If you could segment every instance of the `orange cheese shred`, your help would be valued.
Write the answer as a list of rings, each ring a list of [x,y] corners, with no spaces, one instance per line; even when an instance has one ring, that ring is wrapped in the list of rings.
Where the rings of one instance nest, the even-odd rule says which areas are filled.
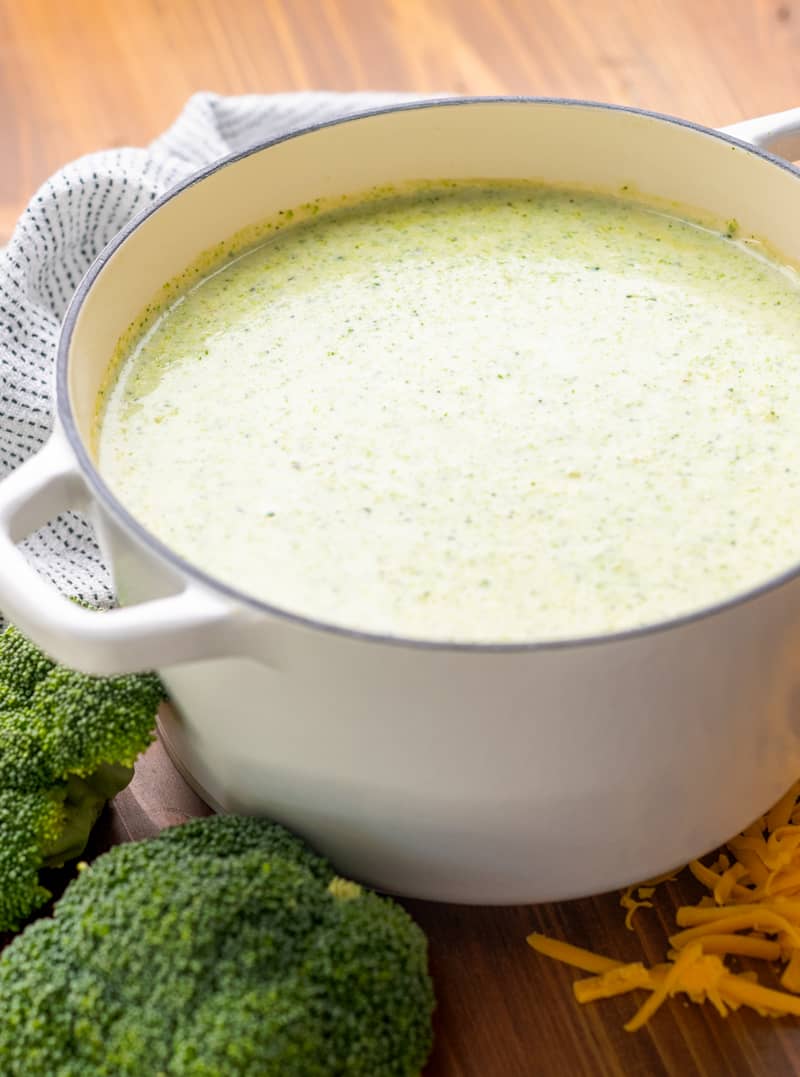
[[[598,999],[614,997],[639,989],[655,990],[663,975],[654,970],[648,969],[640,962],[620,966],[596,976],[578,980],[573,983],[573,989],[576,999],[581,1003],[587,1003]]]
[[[629,930],[633,931],[633,916],[639,908],[652,908],[654,904],[649,900],[653,895],[658,885],[668,881],[672,881],[677,878],[676,872],[666,872],[642,882],[625,888],[620,898],[620,906],[626,910],[625,925]]]
[[[745,936],[733,934],[710,934],[699,940],[704,954],[733,955],[750,957],[762,960],[771,961],[780,960],[782,953],[782,946],[777,942],[753,936]]]
[[[646,1001],[629,1022],[624,1026],[627,1031],[635,1031],[644,1025],[669,996],[681,988],[681,978],[690,967],[697,962],[702,955],[702,948],[700,944],[692,944],[680,955]]]
[[[744,836],[730,841],[728,846],[738,860],[746,867],[751,880],[757,885],[765,885],[769,876],[769,870],[766,866],[761,856],[762,852],[766,853],[766,843],[762,839],[755,839]]]
[[[705,935],[717,933],[720,925],[729,933],[747,929],[775,934],[782,932],[800,949],[800,933],[783,917],[767,908],[739,910],[739,915],[726,916],[717,922],[704,923],[676,934],[669,937],[669,941],[674,948],[679,949]]]
[[[713,890],[713,896],[718,905],[724,905],[731,897],[738,881],[747,874],[747,870],[742,864],[737,862],[721,874]]]
[[[620,898],[620,906],[626,910],[625,925],[628,930],[634,931],[633,916],[636,911],[641,908],[653,908],[653,903],[646,899],[653,894],[653,888],[630,886],[623,893]],[[642,894],[643,890],[650,890],[649,894]],[[633,896],[634,891],[638,891],[638,897]]]
[[[621,967],[623,963],[612,959],[601,956],[559,940],[554,939],[539,933],[531,933],[526,940],[533,949],[540,953],[587,972],[602,973]]]
[[[800,889],[800,869],[795,865],[793,870],[789,870],[777,875],[770,881],[769,888],[771,894],[782,897],[789,894],[796,894]]]
[[[787,1015],[800,1016],[800,999],[785,992],[767,988],[738,976],[728,974],[722,978],[722,986],[726,993],[737,999],[743,1004],[754,1009],[762,1015],[774,1017]]]

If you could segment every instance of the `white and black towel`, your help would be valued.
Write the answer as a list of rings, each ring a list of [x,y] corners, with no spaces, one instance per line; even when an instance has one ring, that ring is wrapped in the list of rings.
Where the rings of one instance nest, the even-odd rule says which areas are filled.
[[[181,179],[216,159],[300,127],[402,100],[407,95],[375,94],[294,93],[226,98],[202,92],[192,97],[172,127],[145,149],[126,148],[94,153],[65,166],[39,189],[24,212],[5,251],[0,254],[0,479],[39,449],[49,435],[53,419],[53,366],[60,324],[71,295],[91,262],[127,221]],[[63,591],[100,606],[112,600],[109,577],[86,521],[70,512],[26,541],[26,549],[39,569]]]

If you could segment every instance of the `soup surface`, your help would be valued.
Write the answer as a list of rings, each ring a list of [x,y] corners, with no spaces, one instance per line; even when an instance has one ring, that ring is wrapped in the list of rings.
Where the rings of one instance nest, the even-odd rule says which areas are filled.
[[[361,630],[436,640],[531,641],[620,630],[678,615],[742,591],[798,561],[800,502],[800,292],[795,271],[771,261],[755,246],[633,201],[530,185],[475,185],[424,186],[293,219],[255,248],[202,279],[174,301],[124,355],[101,405],[97,447],[100,470],[116,494],[144,525],[186,558],[224,582],[290,612]]]

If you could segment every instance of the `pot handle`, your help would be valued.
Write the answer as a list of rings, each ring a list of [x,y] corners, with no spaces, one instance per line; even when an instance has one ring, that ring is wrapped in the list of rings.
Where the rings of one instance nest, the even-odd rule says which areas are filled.
[[[92,499],[63,433],[57,427],[44,447],[0,483],[0,608],[6,617],[58,662],[98,676],[136,672],[233,652],[236,610],[193,581],[185,581],[181,590],[174,595],[102,612],[87,610],[66,597],[37,572],[16,544],[65,509],[85,509]]]
[[[721,128],[723,133],[731,136],[791,161],[800,160],[800,107],[789,110],[744,121]]]

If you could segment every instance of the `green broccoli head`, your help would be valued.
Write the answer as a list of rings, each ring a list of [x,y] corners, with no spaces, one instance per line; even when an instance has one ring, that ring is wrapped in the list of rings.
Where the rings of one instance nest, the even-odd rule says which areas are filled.
[[[0,932],[14,930],[51,896],[39,879],[40,868],[60,865],[81,854],[105,802],[131,781],[133,761],[151,742],[157,707],[164,694],[160,681],[153,675],[96,678],[59,667],[12,626],[0,635]]]
[[[55,667],[55,663],[17,630],[11,625],[0,636],[0,710],[14,710],[25,705],[39,682]]]
[[[10,1076],[41,1072],[66,1077],[160,1073],[181,1077],[337,1077],[410,1077],[419,1073],[430,1050],[433,999],[424,934],[396,903],[336,878],[328,863],[277,824],[229,815],[193,821],[148,841],[119,846],[99,858],[70,885],[49,919],[33,923],[0,957],[0,1072]]]

